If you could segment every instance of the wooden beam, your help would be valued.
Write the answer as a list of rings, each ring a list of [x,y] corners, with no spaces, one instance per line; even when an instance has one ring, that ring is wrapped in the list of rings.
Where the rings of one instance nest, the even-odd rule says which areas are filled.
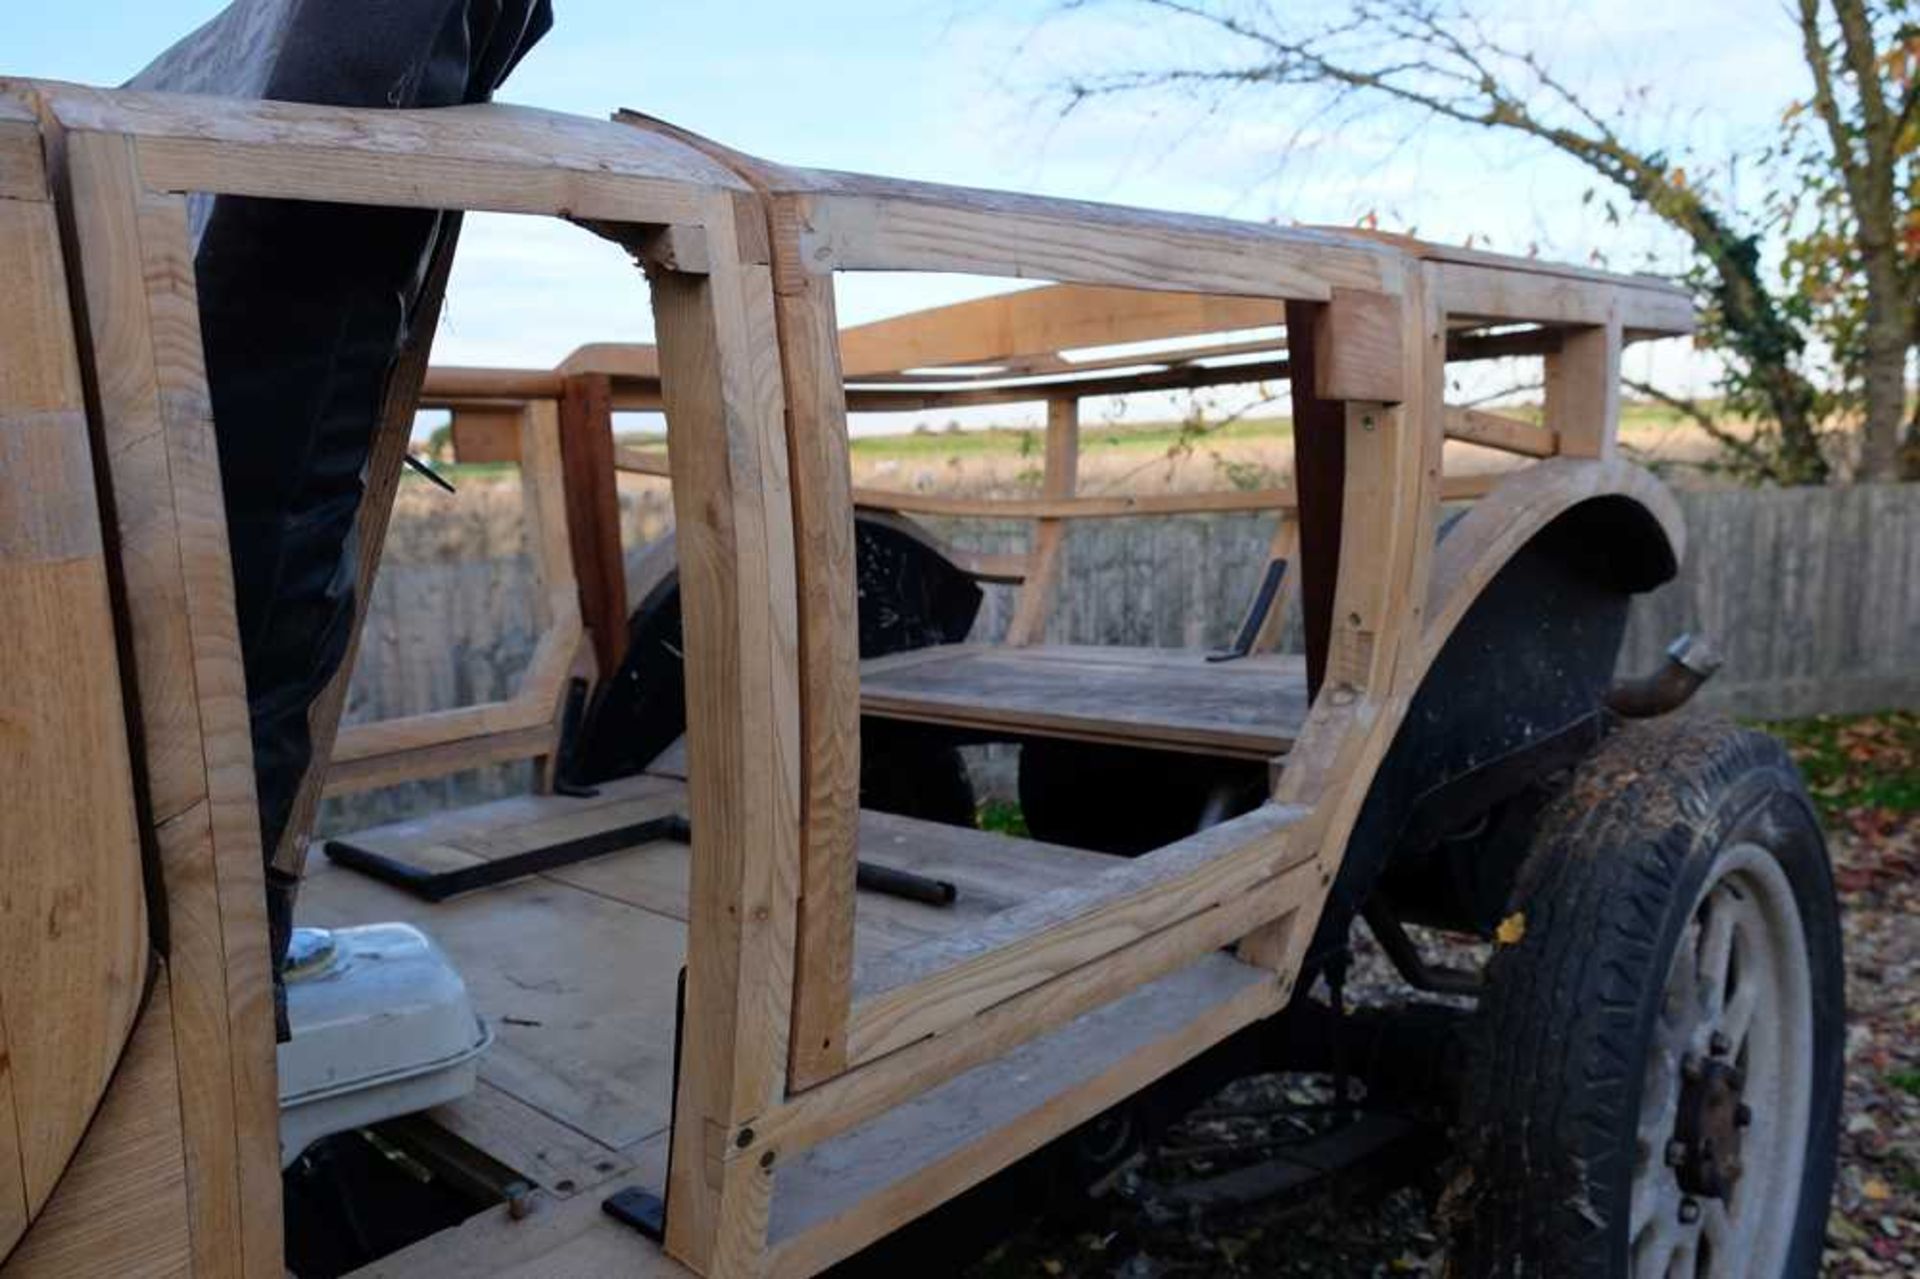
[[[1620,411],[1620,366],[1623,333],[1618,317],[1611,317],[1599,324],[1569,332],[1560,351],[1546,357],[1545,402],[1546,426],[1556,434],[1560,452],[1572,457],[1607,458],[1614,454]]]
[[[947,517],[1002,519],[1050,519],[1125,518],[1295,509],[1297,503],[1294,489],[1234,490],[1187,493],[1081,496],[1058,498],[973,498],[855,486],[851,491],[853,503],[862,508]],[[622,471],[665,478],[671,473],[663,451],[622,447],[615,449],[615,466]],[[1498,480],[1498,474],[1482,473],[1443,477],[1444,500],[1469,500],[1485,495]]]
[[[130,141],[107,133],[68,136],[66,150],[77,254],[84,285],[91,367],[97,372],[100,440],[121,549],[133,682],[137,692],[150,820],[167,896],[169,961],[195,1273],[282,1275],[277,1111],[266,897],[248,715],[210,403],[202,357],[184,198],[145,192]]]
[[[1327,305],[1313,309],[1315,332],[1312,339],[1314,395],[1324,400],[1396,403],[1405,398],[1400,298],[1375,291],[1334,289]]]
[[[543,370],[478,368],[454,366],[436,366],[426,372],[420,391],[420,408],[449,407],[460,401],[496,401],[509,405],[534,399],[558,399],[564,394],[565,378],[561,374]]]
[[[998,364],[1028,356],[1054,356],[1060,351],[1277,325],[1281,319],[1281,307],[1271,300],[1108,287],[1058,285],[1019,291],[910,313],[846,329],[840,337],[843,376],[853,380],[902,370],[945,365]]]
[[[453,411],[450,433],[454,463],[462,464],[518,463],[520,459],[521,408],[517,403],[460,406]]]
[[[946,1033],[994,1005],[1101,959],[1123,965],[1126,948],[1138,940],[1174,928],[1250,891],[1313,854],[1311,846],[1297,838],[1306,809],[1270,804],[1108,870],[1085,884],[1040,895],[1014,906],[973,928],[947,934],[892,953],[856,1001],[848,1039],[852,1059],[867,1062],[931,1035]],[[1167,962],[1189,961],[1234,939],[1203,930],[1185,932]],[[1054,1023],[1037,1018],[1028,1024],[1028,1034],[1038,1034]]]
[[[768,167],[768,190],[807,196],[815,217],[801,231],[802,256],[824,270],[917,270],[954,271],[1136,289],[1324,301],[1331,287],[1391,289],[1401,270],[1398,250],[1308,230],[848,174]]]
[[[1310,304],[1290,303],[1287,309],[1287,329],[1292,338],[1292,357],[1299,369],[1291,384],[1293,402],[1295,478],[1298,499],[1300,600],[1310,699],[1317,696],[1325,677],[1330,642],[1342,522],[1346,440],[1345,415],[1338,401],[1320,396],[1317,381],[1321,360],[1318,349],[1326,330]]]
[[[201,192],[414,208],[483,210],[657,226],[696,223],[711,192],[741,190],[740,180],[695,151],[669,138],[643,135],[600,121],[496,103],[415,110],[362,109],[207,96],[96,89],[41,81],[4,81],[0,89],[31,94],[70,132],[122,136],[134,147],[146,185],[159,192]]]
[[[1066,527],[1057,517],[1039,520],[1033,531],[1026,576],[1006,638],[1008,644],[1020,647],[1043,639],[1062,567]],[[1044,498],[1071,498],[1077,485],[1079,437],[1079,399],[1065,396],[1049,400],[1042,491]]]
[[[857,566],[838,324],[832,278],[793,261],[791,231],[800,214],[777,200],[767,209],[771,250],[781,264],[773,300],[776,335],[786,387],[799,616],[802,756],[802,842],[789,1063],[789,1086],[799,1089],[844,1069],[852,981],[861,745],[859,706]]]
[[[1292,374],[1289,360],[1281,359],[1254,363],[1220,366],[1183,366],[1123,376],[1096,378],[1051,378],[1006,386],[961,388],[945,390],[849,388],[846,392],[847,406],[854,411],[906,411],[1037,402],[1068,395],[1084,398],[1254,383],[1286,379]]]
[[[210,1270],[200,1266],[190,1229],[197,1220],[182,1133],[182,1086],[173,1015],[174,991],[162,967],[97,1112],[41,1215],[0,1267],[9,1279],[62,1279],[82,1275],[200,1275],[238,1272],[238,1258],[218,1259]]]
[[[1445,433],[1447,438],[1528,457],[1541,458],[1553,456],[1559,451],[1559,434],[1551,428],[1514,418],[1470,408],[1447,406],[1444,411]]]
[[[577,582],[581,617],[592,642],[598,670],[611,679],[625,657],[628,614],[619,504],[613,458],[611,380],[605,373],[568,376],[558,415],[566,525],[572,570]]]
[[[0,195],[0,295],[7,299],[6,337],[0,344],[0,631],[7,639],[0,667],[0,774],[6,778],[6,818],[0,825],[0,1258],[46,1204],[104,1093],[138,1011],[150,948],[140,822],[135,809],[135,784],[109,584],[110,572],[62,249],[36,129],[27,129],[32,148],[13,164],[0,160],[11,195]],[[0,154],[14,130],[0,125]]]
[[[751,1273],[763,1256],[771,1171],[726,1157],[784,1089],[793,988],[796,890],[801,861],[800,700],[795,548],[781,384],[771,332],[773,302],[769,269],[738,262],[731,201],[716,201],[707,209],[709,272],[701,276],[656,270],[651,280],[674,471],[673,489],[685,633],[688,761],[693,837],[685,1011],[666,1226],[668,1252],[704,1274]]]

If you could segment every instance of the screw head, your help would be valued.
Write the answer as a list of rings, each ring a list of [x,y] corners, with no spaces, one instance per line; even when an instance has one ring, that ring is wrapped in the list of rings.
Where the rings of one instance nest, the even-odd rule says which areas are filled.
[[[1664,1155],[1667,1166],[1677,1168],[1685,1163],[1688,1152],[1687,1144],[1679,1139],[1669,1140],[1666,1146]]]
[[[755,1135],[752,1127],[742,1127],[735,1136],[735,1144],[737,1148],[744,1149],[752,1144]]]
[[[1680,1222],[1689,1225],[1697,1223],[1701,1215],[1701,1210],[1697,1200],[1690,1197],[1681,1200],[1678,1212]]]
[[[1709,1046],[1710,1051],[1715,1057],[1726,1056],[1731,1050],[1731,1042],[1724,1032],[1716,1030],[1710,1035]]]

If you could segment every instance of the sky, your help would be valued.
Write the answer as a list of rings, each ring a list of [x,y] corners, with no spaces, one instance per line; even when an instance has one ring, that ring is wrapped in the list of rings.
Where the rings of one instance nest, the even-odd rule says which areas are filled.
[[[1349,225],[1371,213],[1384,229],[1412,229],[1432,239],[1585,262],[1596,249],[1617,269],[1679,266],[1676,240],[1639,218],[1612,225],[1585,172],[1530,147],[1392,116],[1317,117],[1305,99],[1266,95],[1213,104],[1168,97],[1096,100],[1062,116],[1062,82],[1090,69],[1218,55],[1205,37],[1121,3],[1097,3],[1066,13],[1058,0],[741,0],[693,5],[610,0],[555,0],[556,26],[507,82],[502,99],[595,116],[628,106],[781,162],[1263,220]],[[1778,0],[1489,0],[1497,32],[1538,50],[1568,80],[1603,102],[1633,106],[1636,118],[1742,208],[1758,200],[1735,157],[1763,146],[1804,81],[1791,23]],[[482,215],[468,222],[434,356],[439,363],[550,366],[585,341],[650,340],[646,293],[620,250],[561,223]],[[225,0],[0,0],[0,73],[115,84],[221,8]],[[843,279],[839,310],[847,323],[1010,287],[1006,282],[921,276]],[[1714,366],[1683,341],[1630,351],[1627,370],[1684,390],[1705,390]],[[1286,0],[1287,13],[1311,12],[1321,0]]]

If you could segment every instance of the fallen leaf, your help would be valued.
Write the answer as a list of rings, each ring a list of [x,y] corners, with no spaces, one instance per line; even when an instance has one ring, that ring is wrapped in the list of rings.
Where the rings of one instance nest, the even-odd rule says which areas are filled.
[[[1495,931],[1495,940],[1498,945],[1511,946],[1520,943],[1526,935],[1526,920],[1524,912],[1515,912],[1501,921]]]
[[[1861,1193],[1867,1199],[1873,1201],[1883,1201],[1891,1197],[1891,1190],[1887,1183],[1881,1179],[1876,1177],[1868,1179],[1862,1186]]]

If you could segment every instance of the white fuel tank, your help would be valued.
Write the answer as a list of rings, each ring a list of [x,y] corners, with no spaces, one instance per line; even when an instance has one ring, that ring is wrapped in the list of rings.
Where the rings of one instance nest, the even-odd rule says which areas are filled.
[[[491,1031],[474,1012],[464,982],[443,952],[422,931],[401,922],[332,929],[295,929],[285,980],[292,1040],[278,1048],[282,1166],[289,1165],[316,1139],[452,1101],[474,1089],[478,1059],[492,1041]]]

